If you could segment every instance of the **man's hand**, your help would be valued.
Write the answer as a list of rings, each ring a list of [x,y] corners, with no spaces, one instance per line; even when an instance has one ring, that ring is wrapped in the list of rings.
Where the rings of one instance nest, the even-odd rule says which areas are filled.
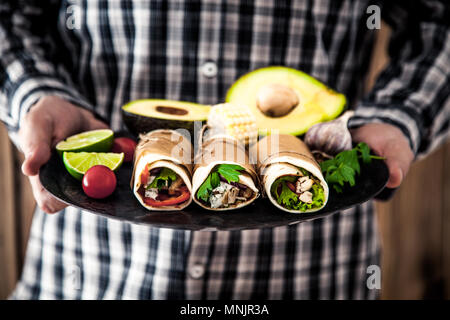
[[[405,177],[414,158],[414,155],[410,147],[407,139],[399,128],[388,124],[372,123],[374,124],[368,124],[352,130],[351,131],[354,142],[366,142],[372,150],[378,155],[386,158],[386,163],[389,169],[390,176],[388,181],[386,187],[391,188],[395,188],[399,186]]]
[[[29,112],[24,118],[20,126],[19,137],[19,141],[25,157],[22,167],[23,173],[29,177],[34,196],[40,208],[48,213],[54,213],[59,211],[66,207],[67,205],[59,201],[46,191],[40,183],[38,175],[40,167],[48,161],[51,155],[51,151],[58,142],[74,134],[85,131],[97,129],[107,128],[106,124],[96,119],[91,112],[76,106],[68,102],[61,98],[53,96],[49,96],[41,99],[31,108]]]

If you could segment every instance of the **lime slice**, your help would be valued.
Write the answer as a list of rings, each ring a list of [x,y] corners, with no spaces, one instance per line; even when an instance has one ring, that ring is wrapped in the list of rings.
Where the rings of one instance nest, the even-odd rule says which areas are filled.
[[[113,142],[114,138],[114,134],[112,130],[108,129],[99,129],[85,132],[71,136],[60,142],[56,145],[56,150],[61,156],[63,152],[107,152],[111,149]]]
[[[66,168],[69,173],[75,178],[82,181],[83,176],[87,170],[96,165],[104,165],[108,167],[113,171],[115,171],[120,167],[123,162],[124,157],[124,153],[107,153],[85,152],[63,152],[63,161]]]

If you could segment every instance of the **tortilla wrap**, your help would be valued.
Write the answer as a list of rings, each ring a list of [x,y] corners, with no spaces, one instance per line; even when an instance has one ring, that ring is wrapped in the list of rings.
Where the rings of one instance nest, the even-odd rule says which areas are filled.
[[[313,212],[318,211],[326,205],[329,195],[329,188],[323,176],[319,165],[304,142],[292,135],[276,134],[264,137],[255,146],[256,150],[251,151],[256,152],[257,162],[257,168],[264,192],[272,203],[278,208],[284,211],[295,213],[302,212]],[[278,178],[288,175],[298,175],[298,168],[302,168],[307,171],[320,181],[321,186],[323,187],[325,200],[322,206],[318,208],[310,209],[305,211],[291,210],[284,207],[277,203],[271,193],[271,186]]]
[[[134,165],[131,183],[131,187],[135,196],[144,207],[149,210],[162,211],[167,211],[180,210],[188,206],[192,201],[192,186],[191,182],[192,172],[192,154],[193,150],[191,142],[184,136],[173,130],[160,129],[162,130],[156,130],[140,136],[140,140],[136,148],[134,159]],[[141,175],[145,168],[148,164],[148,170],[165,167],[171,169],[181,178],[191,194],[190,199],[180,204],[161,207],[153,207],[145,203],[138,191],[141,185]]]
[[[192,181],[193,199],[200,206],[208,210],[221,211],[237,209],[245,206],[251,203],[258,198],[260,193],[257,187],[258,183],[258,176],[254,167],[250,162],[249,158],[244,145],[234,138],[230,136],[214,136],[203,143],[195,159],[194,172]],[[245,202],[237,204],[231,204],[227,207],[221,208],[212,208],[196,197],[197,191],[213,170],[218,164],[232,164],[239,165],[246,170],[239,177],[239,183],[245,185],[253,191],[253,196]]]

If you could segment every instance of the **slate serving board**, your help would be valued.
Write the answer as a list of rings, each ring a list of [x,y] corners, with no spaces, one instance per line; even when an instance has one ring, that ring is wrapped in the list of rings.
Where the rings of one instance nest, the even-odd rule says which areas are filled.
[[[328,203],[322,210],[314,213],[305,213],[293,214],[282,211],[273,206],[268,199],[260,198],[249,206],[236,210],[221,212],[214,212],[206,210],[193,203],[182,211],[165,212],[149,211],[144,208],[134,196],[130,187],[130,180],[132,172],[132,164],[125,162],[117,172],[117,187],[113,194],[106,199],[98,200],[87,197],[82,190],[81,182],[70,176],[65,169],[61,158],[54,152],[47,164],[42,167],[39,174],[40,180],[44,188],[60,200],[68,204],[102,216],[127,222],[167,228],[210,231],[221,230],[237,230],[274,227],[299,223],[327,216],[337,212],[367,201],[377,195],[384,188],[389,176],[388,169],[383,160],[373,160],[371,164],[361,166],[361,173],[356,179],[356,186],[352,188],[345,188],[343,193],[338,194],[331,187]],[[86,212],[82,214],[90,214]]]

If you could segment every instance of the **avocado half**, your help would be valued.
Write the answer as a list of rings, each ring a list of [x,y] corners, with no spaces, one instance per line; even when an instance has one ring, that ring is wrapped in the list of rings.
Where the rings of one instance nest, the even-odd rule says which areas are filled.
[[[346,105],[346,100],[345,96],[329,88],[318,80],[299,70],[281,66],[273,66],[255,70],[244,75],[237,80],[228,91],[226,97],[226,101],[231,103],[245,105],[249,107],[256,118],[258,130],[260,135],[265,135],[278,130],[280,134],[302,135],[314,124],[336,118],[344,109]],[[299,99],[299,103],[286,115],[279,117],[271,117],[264,114],[257,106],[257,96],[260,88],[272,84],[283,85],[290,88],[295,91]]]
[[[210,110],[210,106],[188,102],[171,100],[157,99],[143,99],[133,101],[128,103],[122,107],[122,115],[125,123],[130,132],[137,136],[141,133],[145,133],[157,129],[187,129],[193,137],[194,131],[194,123],[197,121],[206,122]]]

